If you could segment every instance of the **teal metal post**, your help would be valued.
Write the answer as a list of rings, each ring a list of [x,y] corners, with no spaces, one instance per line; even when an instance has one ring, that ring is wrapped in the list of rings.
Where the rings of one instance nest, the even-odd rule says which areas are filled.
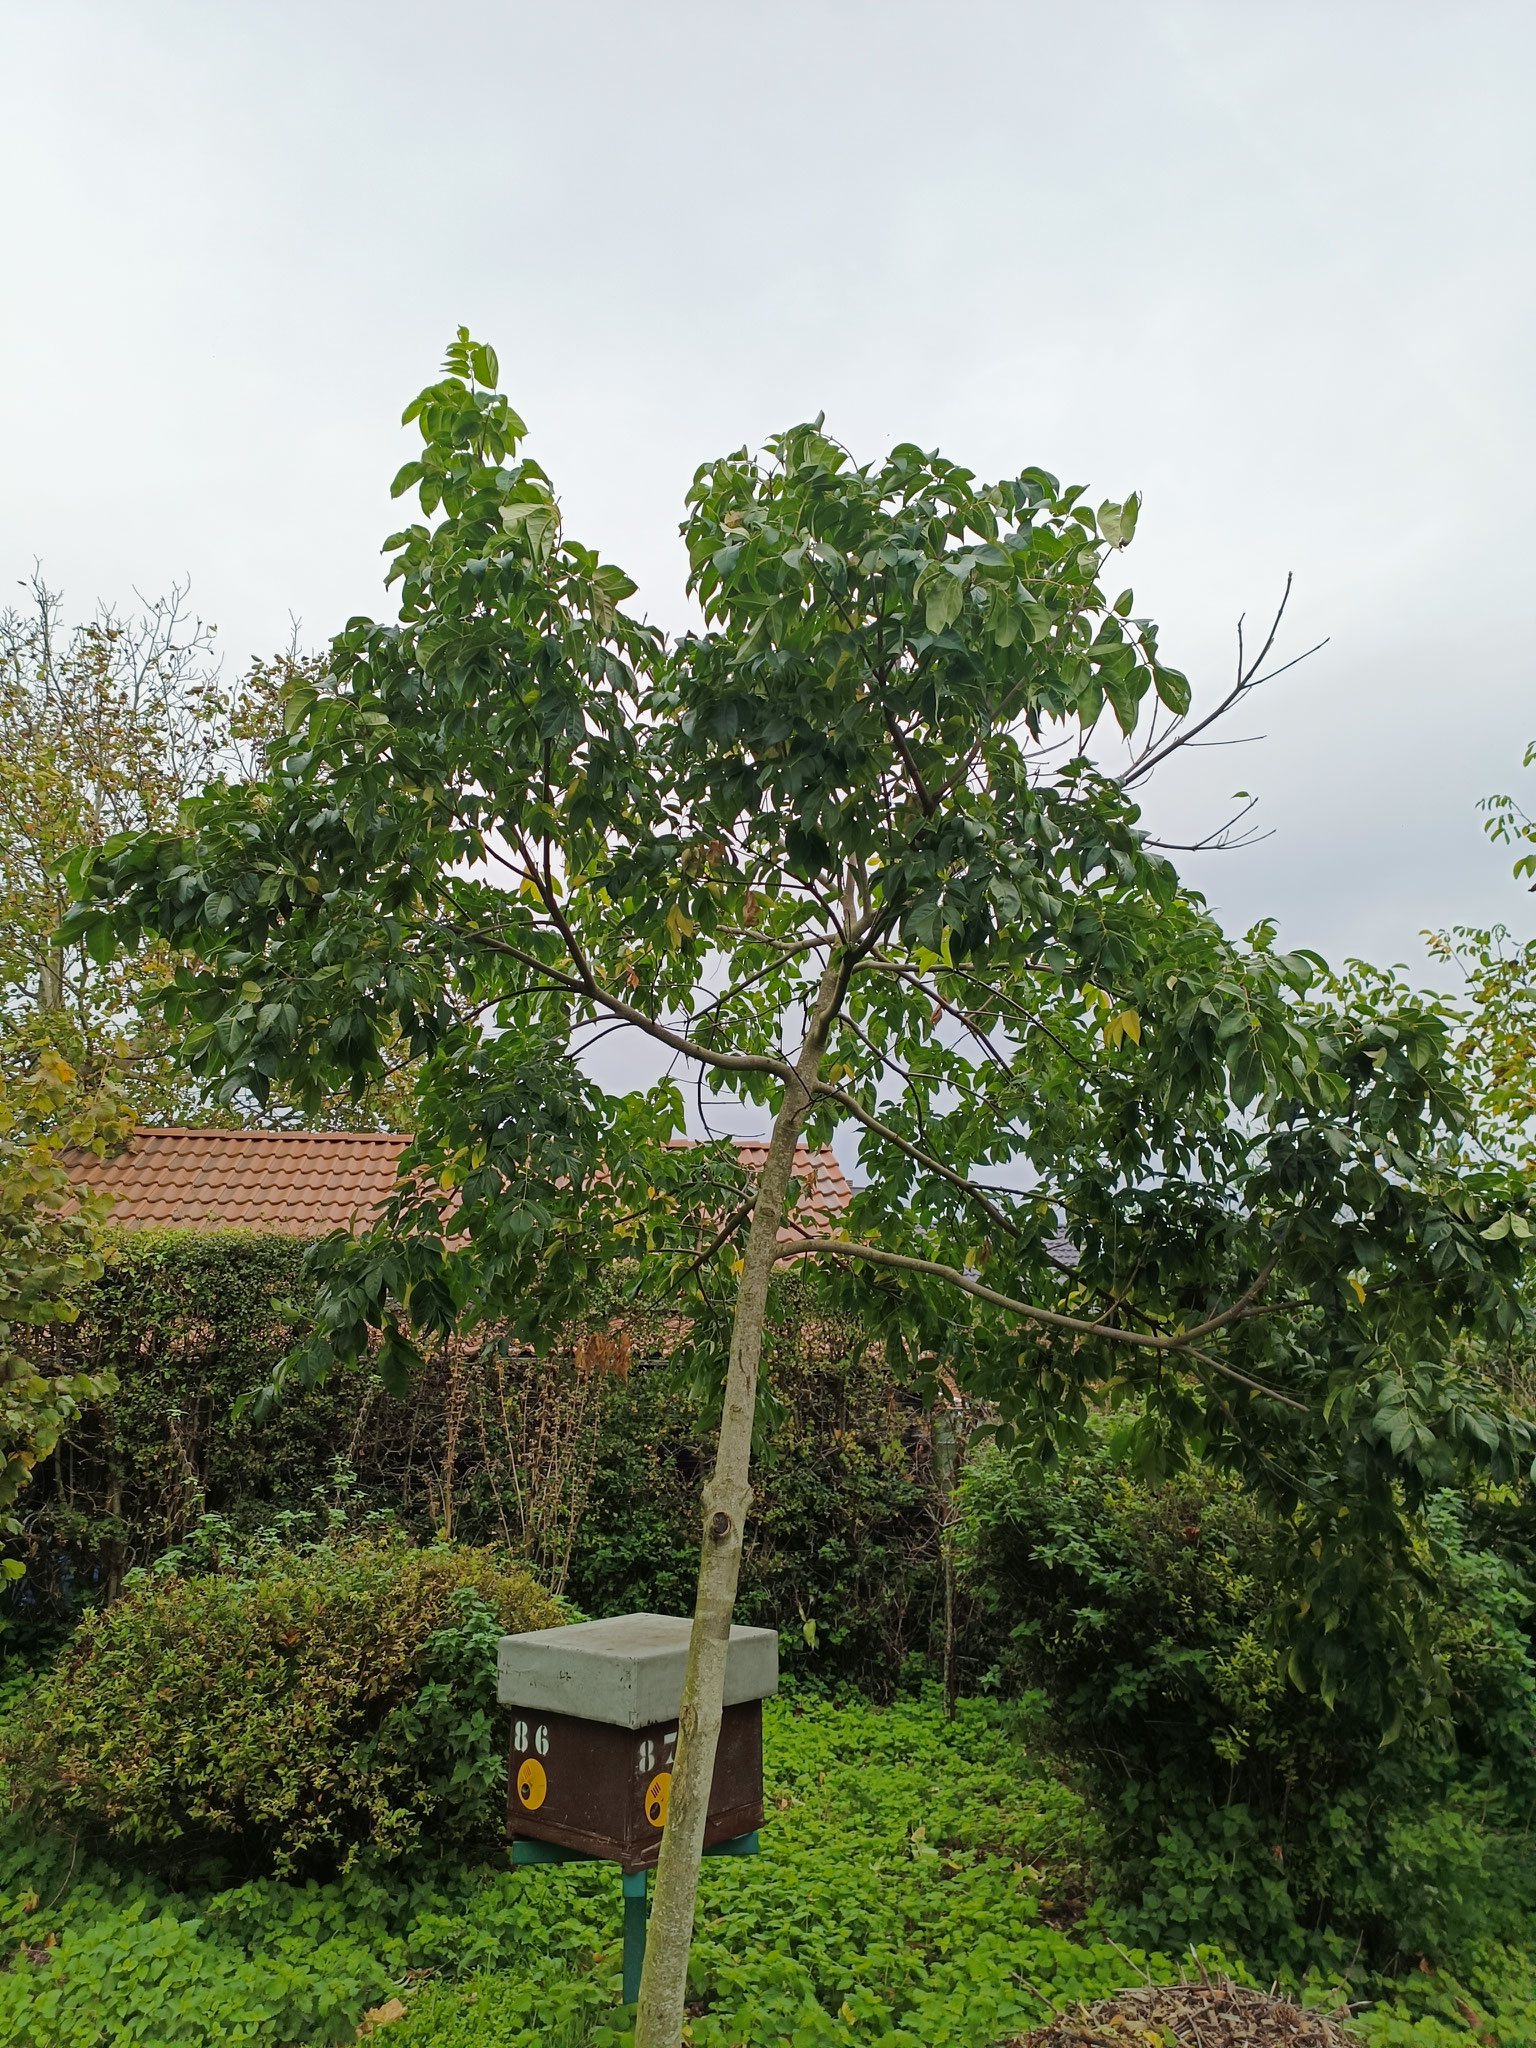
[[[624,1907],[623,1998],[625,2005],[635,2004],[638,2000],[646,1947],[649,1906],[648,1897],[648,1873],[643,1870],[622,1875]]]

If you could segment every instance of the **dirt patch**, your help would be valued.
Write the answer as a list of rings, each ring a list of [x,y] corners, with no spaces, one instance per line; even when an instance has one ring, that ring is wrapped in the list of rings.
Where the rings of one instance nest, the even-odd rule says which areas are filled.
[[[1134,2048],[1252,2048],[1360,2048],[1360,2037],[1349,2028],[1343,2015],[1301,2007],[1284,1998],[1212,1978],[1207,1981],[1141,1986],[1120,1992],[1111,1998],[1061,2011],[1049,2024],[1012,2038],[1003,2048]]]

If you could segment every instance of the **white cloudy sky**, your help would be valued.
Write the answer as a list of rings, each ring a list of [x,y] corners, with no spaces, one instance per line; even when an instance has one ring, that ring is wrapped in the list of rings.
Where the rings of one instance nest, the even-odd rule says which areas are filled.
[[[1421,926],[1501,918],[1528,932],[1533,906],[1479,832],[1478,795],[1521,785],[1520,752],[1536,731],[1531,652],[1533,9],[1491,4],[1167,4],[1138,0],[723,5],[311,0],[136,0],[134,5],[0,4],[0,149],[5,281],[0,291],[0,578],[20,578],[36,557],[77,608],[188,577],[232,661],[286,640],[290,613],[318,641],[356,610],[378,610],[388,479],[408,451],[397,418],[460,320],[491,341],[576,532],[636,574],[653,617],[681,621],[680,497],[698,460],[824,408],[831,428],[863,455],[915,438],[991,474],[1038,462],[1103,494],[1147,499],[1128,574],[1175,660],[1209,693],[1228,676],[1236,615],[1263,615],[1295,571],[1289,652],[1327,635],[1330,645],[1236,730],[1267,734],[1263,745],[1202,754],[1151,799],[1169,837],[1193,837],[1239,784],[1261,796],[1265,844],[1188,864],[1234,925],[1273,912],[1290,942],[1422,965]]]

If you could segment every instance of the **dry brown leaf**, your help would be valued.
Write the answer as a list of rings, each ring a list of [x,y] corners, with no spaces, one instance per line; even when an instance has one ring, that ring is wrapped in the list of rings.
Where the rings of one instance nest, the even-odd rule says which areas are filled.
[[[381,2005],[367,2011],[357,2031],[359,2039],[365,2037],[378,2028],[395,2022],[406,2016],[407,2007],[399,1997],[392,1997]]]

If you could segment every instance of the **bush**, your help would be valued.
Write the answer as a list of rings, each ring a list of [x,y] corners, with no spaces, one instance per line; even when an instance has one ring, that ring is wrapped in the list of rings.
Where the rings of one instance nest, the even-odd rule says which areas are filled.
[[[1006,1684],[1043,1690],[1064,1743],[1086,1762],[1111,1839],[1118,1891],[1136,1938],[1178,1946],[1191,1937],[1223,1942],[1267,1970],[1342,1966],[1356,1956],[1380,1968],[1419,1958],[1464,1969],[1492,1943],[1525,1941],[1536,1902],[1536,1864],[1525,1832],[1536,1798],[1536,1670],[1524,1624],[1531,1604],[1523,1581],[1501,1558],[1470,1543],[1465,1504],[1447,1494],[1432,1509],[1435,1644],[1449,1683],[1450,1726],[1410,1728],[1385,1745],[1379,1728],[1290,1684],[1271,1623],[1291,1565],[1287,1536],[1246,1493],[1213,1473],[1189,1473],[1155,1488],[1135,1482],[1112,1456],[1107,1439],[1047,1477],[996,1453],[979,1459],[965,1486],[967,1567]]]
[[[501,1632],[556,1624],[562,1613],[527,1573],[487,1551],[444,1545],[417,1550],[398,1537],[359,1537],[286,1548],[258,1542],[209,1560],[173,1553],[157,1571],[132,1573],[118,1602],[88,1617],[0,1738],[13,1799],[41,1823],[111,1841],[151,1867],[181,1868],[210,1855],[281,1873],[351,1868],[365,1849],[388,1860],[428,1839],[439,1846],[489,1847],[503,1835],[506,1739],[495,1704],[496,1641]]]

